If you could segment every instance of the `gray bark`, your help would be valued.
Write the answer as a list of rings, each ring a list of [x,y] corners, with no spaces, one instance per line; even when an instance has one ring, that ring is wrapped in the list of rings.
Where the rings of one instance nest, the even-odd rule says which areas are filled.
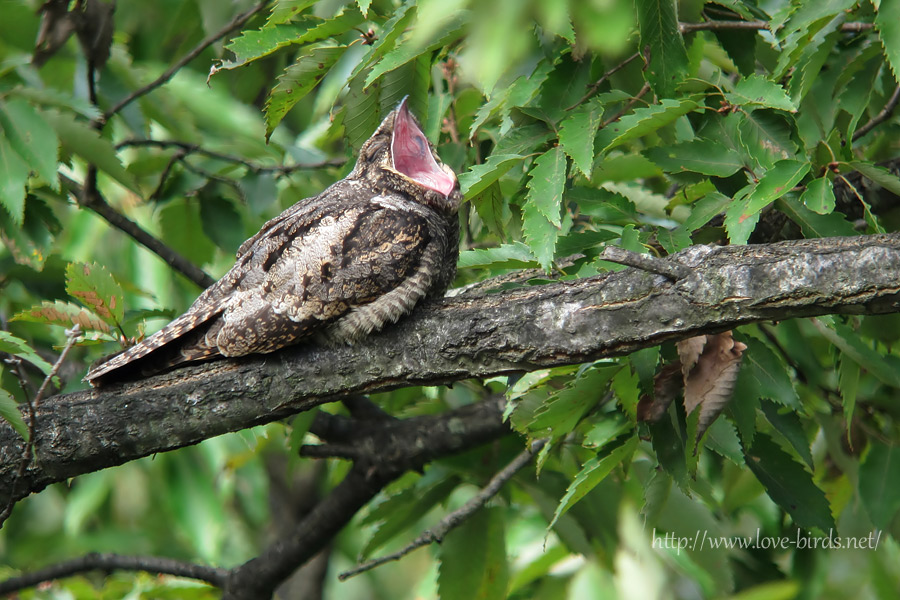
[[[747,323],[836,313],[877,314],[900,311],[900,234],[797,241],[755,246],[693,247],[671,258],[692,269],[692,274],[674,282],[662,276],[631,268],[597,277],[490,293],[480,289],[420,307],[407,319],[352,346],[326,347],[302,345],[269,355],[196,365],[140,381],[50,397],[41,403],[37,416],[35,442],[36,460],[12,490],[23,442],[5,423],[0,424],[0,505],[42,489],[48,484],[152,454],[196,443],[220,434],[276,420],[350,394],[372,392],[419,384],[440,385],[463,379],[583,362],[621,354],[702,333],[726,330]]]

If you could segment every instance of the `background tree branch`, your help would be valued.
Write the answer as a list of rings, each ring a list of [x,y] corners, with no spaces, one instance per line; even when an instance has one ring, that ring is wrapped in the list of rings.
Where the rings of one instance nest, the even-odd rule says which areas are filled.
[[[419,384],[437,385],[465,379],[596,360],[703,333],[721,331],[749,323],[835,313],[874,314],[897,312],[900,299],[900,234],[829,238],[752,246],[692,247],[670,258],[694,270],[694,275],[673,283],[661,276],[633,269],[584,279],[478,295],[466,294],[428,304],[400,323],[351,347],[298,346],[275,354],[194,366],[140,381],[46,398],[36,415],[35,463],[24,473],[15,500],[57,481],[159,452],[197,443],[210,437],[283,418],[352,393],[366,393]],[[23,441],[8,425],[0,423],[0,503],[8,499]]]

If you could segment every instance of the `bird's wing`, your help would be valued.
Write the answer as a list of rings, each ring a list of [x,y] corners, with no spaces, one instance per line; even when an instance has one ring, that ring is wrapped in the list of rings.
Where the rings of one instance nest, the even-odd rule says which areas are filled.
[[[424,257],[431,254],[431,237],[426,219],[415,212],[393,208],[370,202],[351,207],[340,213],[333,211],[305,230],[295,231],[281,246],[258,254],[255,262],[267,268],[261,281],[235,291],[227,309],[221,316],[221,327],[211,331],[203,338],[210,344],[215,343],[222,355],[231,356],[270,352],[290,344],[367,306],[377,303],[415,280],[412,301],[396,301],[399,311],[394,320],[409,309],[422,296],[430,281],[421,274]],[[384,323],[373,322],[366,332]]]

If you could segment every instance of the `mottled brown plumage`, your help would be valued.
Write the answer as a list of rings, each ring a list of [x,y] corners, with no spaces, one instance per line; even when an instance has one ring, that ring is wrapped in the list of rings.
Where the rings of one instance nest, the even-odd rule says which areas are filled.
[[[350,342],[397,320],[428,295],[444,294],[455,273],[459,234],[457,212],[461,196],[454,173],[442,164],[403,101],[384,121],[363,147],[353,172],[313,198],[304,199],[263,225],[260,231],[238,249],[236,263],[225,276],[201,294],[186,313],[146,340],[90,370],[85,379],[95,385],[113,380],[139,377],[194,361],[270,352],[312,336],[331,341]]]

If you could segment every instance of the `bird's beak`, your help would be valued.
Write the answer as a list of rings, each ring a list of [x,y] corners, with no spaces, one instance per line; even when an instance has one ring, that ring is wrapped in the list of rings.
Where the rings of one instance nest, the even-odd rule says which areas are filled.
[[[391,155],[394,169],[424,187],[435,191],[447,197],[456,187],[456,177],[448,170],[442,169],[435,159],[428,141],[424,134],[409,111],[407,95],[401,102],[396,110],[391,143]]]

